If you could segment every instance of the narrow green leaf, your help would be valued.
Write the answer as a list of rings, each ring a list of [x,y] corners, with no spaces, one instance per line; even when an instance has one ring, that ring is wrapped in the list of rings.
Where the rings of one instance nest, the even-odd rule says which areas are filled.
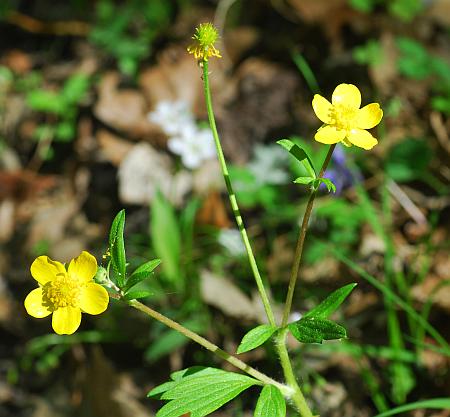
[[[314,308],[305,314],[302,318],[328,318],[342,303],[356,286],[356,283],[352,283],[340,288],[331,293],[327,298]]]
[[[162,333],[158,335],[149,345],[144,354],[145,360],[152,363],[186,345],[190,341],[183,334],[171,329],[165,329]],[[197,333],[202,334],[205,332],[205,324],[203,320],[194,318],[180,323],[185,327]]]
[[[450,397],[445,398],[438,398],[420,401],[403,405],[377,415],[374,417],[386,417],[403,413],[407,411],[415,410],[420,409],[441,409],[446,410],[450,409]]]
[[[321,343],[325,340],[329,340],[346,338],[346,332],[345,328],[330,320],[317,318],[304,318],[288,325],[290,331],[297,340],[303,343]]]
[[[312,93],[320,93],[320,90],[318,82],[314,72],[308,62],[302,54],[298,51],[294,51],[290,54],[296,66],[303,76],[309,88]]]
[[[164,357],[186,345],[190,341],[185,336],[178,332],[171,329],[169,329],[160,335],[153,341],[149,345],[145,352],[144,356],[146,361],[150,363],[154,363]]]
[[[173,282],[177,282],[181,279],[180,272],[181,237],[176,215],[173,208],[159,191],[153,200],[151,207],[151,233],[154,249],[157,256],[161,259],[165,275]]]
[[[269,339],[277,329],[277,327],[268,324],[264,324],[256,327],[249,331],[243,338],[237,350],[238,354],[246,352],[256,348],[261,345]]]
[[[117,275],[117,283],[120,288],[124,285],[126,276],[126,260],[124,240],[125,210],[121,210],[116,216],[112,224],[110,232],[109,240],[112,262],[113,268]]]
[[[40,90],[31,90],[27,95],[26,100],[29,107],[34,110],[52,114],[61,115],[67,111],[67,107],[64,101],[59,94],[52,91]]]
[[[127,291],[139,283],[148,278],[152,275],[155,268],[160,265],[161,261],[160,259],[156,259],[147,262],[141,265],[131,274],[126,283],[124,290]]]
[[[69,105],[74,105],[78,103],[85,95],[89,87],[89,77],[81,73],[72,75],[65,83],[60,95],[63,100]]]
[[[317,189],[320,185],[322,182],[327,188],[328,192],[333,191],[334,194],[336,191],[336,187],[334,183],[329,179],[327,178],[317,178],[314,182],[314,187]]]
[[[139,283],[148,278],[152,275],[152,273],[142,272],[138,273],[135,273],[128,278],[126,284],[123,288],[126,292]]]
[[[140,273],[146,273],[150,274],[161,264],[161,260],[159,259],[154,259],[140,265],[132,274],[132,275]]]
[[[116,238],[118,232],[119,224],[120,223],[124,222],[125,214],[125,210],[123,209],[119,211],[119,212],[114,219],[111,225],[109,237],[109,245],[112,246]]]
[[[314,182],[314,177],[306,176],[308,177],[299,177],[294,180],[294,183],[302,184],[304,185],[308,185]]]
[[[323,252],[331,251],[337,258],[354,271],[362,278],[369,282],[374,287],[384,294],[384,296],[388,298],[406,312],[409,316],[415,320],[438,342],[442,349],[443,354],[450,355],[450,345],[442,335],[425,319],[411,307],[408,303],[398,296],[387,286],[381,282],[375,277],[369,274],[360,266],[355,262],[349,258],[340,250],[316,239],[315,244],[322,249]]]
[[[244,375],[213,368],[206,368],[201,371],[183,378],[164,393],[161,398],[170,401],[160,409],[155,417],[179,417],[184,414],[190,413],[190,417],[204,417],[216,410],[234,398],[246,389],[253,385],[260,385],[260,382]]]
[[[278,388],[272,385],[266,385],[262,390],[256,405],[254,417],[286,417],[286,404],[282,394]]]
[[[304,149],[303,149],[298,145],[288,139],[283,139],[276,142],[287,150],[291,155],[295,157],[298,161],[302,163],[310,176],[316,178],[317,176],[311,159]]]
[[[417,382],[414,375],[413,371],[410,365],[406,363],[399,362],[395,356],[393,360],[388,367],[388,371],[390,375],[391,383],[391,395],[393,402],[397,404],[401,404],[405,403],[408,395],[414,388]],[[394,346],[394,350],[399,350],[400,347]]]
[[[131,300],[144,298],[149,296],[153,294],[151,291],[130,291],[132,292],[128,292],[124,295],[124,299],[129,301]]]

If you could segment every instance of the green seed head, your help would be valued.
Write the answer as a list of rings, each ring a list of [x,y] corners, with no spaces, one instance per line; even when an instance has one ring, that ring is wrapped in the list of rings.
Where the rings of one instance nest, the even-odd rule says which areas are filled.
[[[193,39],[198,41],[202,47],[208,47],[213,46],[218,39],[219,35],[217,30],[212,23],[201,23],[196,29]]]

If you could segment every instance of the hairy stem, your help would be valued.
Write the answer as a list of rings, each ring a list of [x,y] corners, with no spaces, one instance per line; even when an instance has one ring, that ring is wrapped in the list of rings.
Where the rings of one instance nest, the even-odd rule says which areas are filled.
[[[303,249],[309,221],[312,211],[317,190],[312,190],[309,197],[305,211],[294,255],[294,261],[292,266],[288,290],[283,313],[282,324],[284,328],[287,324],[292,305],[292,301],[295,288],[298,277],[298,273],[302,257]],[[336,146],[335,144],[331,145],[321,168],[318,178],[322,178],[331,159],[332,154]]]
[[[270,384],[276,386],[287,397],[292,397],[292,391],[289,387],[278,382],[248,365],[248,364],[233,356],[208,340],[171,319],[136,300],[132,300],[127,302],[132,307],[157,320],[168,327],[182,334],[186,337],[197,343],[217,356],[265,384]],[[120,299],[120,297],[113,296],[112,298]]]
[[[249,240],[232,185],[222,148],[220,140],[216,126],[212,103],[209,81],[208,66],[208,61],[202,61],[203,71],[203,75],[204,91],[208,116],[216,147],[219,161],[222,171],[234,216],[245,246],[250,264],[264,307],[268,320],[271,325],[275,325],[274,315],[258,268]]]
[[[314,417],[307,403],[293,371],[288,352],[286,345],[286,339],[288,330],[286,328],[281,330],[277,336],[276,341],[277,352],[278,352],[281,365],[282,365],[284,375],[287,383],[294,391],[291,397],[291,399],[299,412],[301,417]]]

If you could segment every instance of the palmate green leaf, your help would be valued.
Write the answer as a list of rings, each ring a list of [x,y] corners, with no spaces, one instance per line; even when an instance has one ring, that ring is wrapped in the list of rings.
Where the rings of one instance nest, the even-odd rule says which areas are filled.
[[[346,332],[345,328],[330,320],[318,318],[303,318],[288,325],[288,327],[294,337],[302,343],[321,343],[325,340],[330,340],[346,338]]]
[[[150,277],[153,273],[154,269],[160,265],[161,261],[160,259],[155,259],[142,264],[138,267],[130,276],[127,280],[124,290],[127,291],[137,284]]]
[[[144,298],[154,294],[150,291],[147,291],[143,290],[141,291],[131,291],[126,293],[123,298],[126,300],[130,301],[131,300]]]
[[[254,417],[286,417],[286,404],[282,394],[278,388],[272,385],[266,385],[261,392],[255,410]]]
[[[177,382],[180,381],[188,376],[195,374],[203,370],[203,374],[207,374],[212,373],[214,372],[215,368],[211,368],[203,366],[193,366],[188,368],[187,368],[177,371],[170,373],[170,377],[172,380]]]
[[[201,366],[194,366],[185,369],[173,372],[170,376],[171,380],[157,386],[147,393],[147,397],[160,398],[162,394],[169,390],[169,389],[174,387],[177,383],[181,381],[182,378],[198,373],[198,372],[206,370],[203,374],[205,373],[209,373],[208,368]]]
[[[147,393],[147,397],[161,399],[162,394],[163,394],[168,390],[174,387],[177,383],[177,381],[168,381],[164,383],[157,386]]]
[[[119,287],[123,287],[125,282],[126,274],[126,258],[124,240],[125,211],[122,209],[116,216],[112,224],[110,231],[109,239],[109,243],[113,268],[117,275],[117,283]]]
[[[186,413],[190,413],[190,417],[203,417],[208,415],[233,399],[243,391],[254,385],[261,385],[261,382],[247,376],[214,368],[206,368],[196,373],[182,378],[165,391],[161,398],[170,401],[157,412],[156,417],[179,417]]]
[[[277,327],[268,324],[264,324],[256,327],[249,331],[243,338],[237,350],[238,354],[246,352],[256,348],[261,345],[269,339],[277,329]]]
[[[296,158],[300,162],[301,162],[307,171],[310,177],[316,178],[317,176],[311,159],[304,149],[303,149],[298,145],[288,139],[283,139],[276,142],[287,150],[290,154]]]
[[[302,318],[328,318],[342,303],[356,286],[356,283],[352,283],[340,288],[331,293],[327,298],[314,308],[305,314]]]

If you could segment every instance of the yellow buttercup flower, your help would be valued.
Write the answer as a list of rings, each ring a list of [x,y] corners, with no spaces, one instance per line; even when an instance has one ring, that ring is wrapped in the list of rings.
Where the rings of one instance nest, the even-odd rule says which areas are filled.
[[[383,112],[378,103],[371,103],[360,109],[361,101],[361,94],[359,90],[355,85],[349,84],[340,84],[335,89],[332,95],[332,102],[317,94],[314,97],[312,104],[314,111],[317,116],[325,125],[318,129],[314,137],[316,141],[327,144],[334,144],[340,142],[347,146],[355,145],[364,149],[368,150],[374,147],[378,142],[366,129],[370,129],[379,124],[383,116]]]
[[[195,59],[202,61],[208,61],[209,58],[213,56],[221,58],[220,52],[215,48],[214,44],[219,39],[219,35],[217,30],[212,23],[202,23],[196,28],[195,33],[192,38],[195,42],[186,49],[190,54],[194,54]]]
[[[52,327],[57,334],[73,334],[80,325],[82,312],[94,315],[100,314],[108,308],[109,296],[105,288],[93,281],[97,268],[97,262],[94,256],[84,250],[79,256],[71,261],[67,270],[62,263],[52,260],[46,256],[41,256],[35,259],[30,268],[32,277],[39,283],[39,288],[32,290],[25,299],[24,304],[29,315],[38,318],[44,318],[53,313],[52,320]]]

